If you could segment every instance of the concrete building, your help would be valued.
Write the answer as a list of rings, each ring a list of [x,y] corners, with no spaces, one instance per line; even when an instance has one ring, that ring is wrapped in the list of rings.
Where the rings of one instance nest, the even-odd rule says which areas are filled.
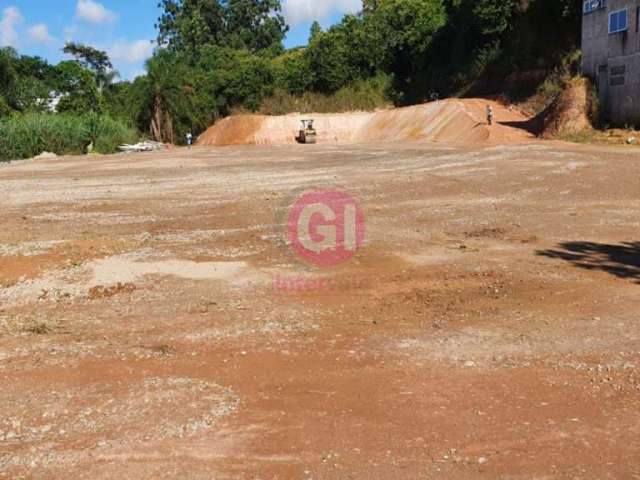
[[[591,78],[597,85],[602,109],[611,121],[617,124],[640,123],[640,0],[584,0],[583,7],[582,50],[583,54],[582,70],[584,75]]]

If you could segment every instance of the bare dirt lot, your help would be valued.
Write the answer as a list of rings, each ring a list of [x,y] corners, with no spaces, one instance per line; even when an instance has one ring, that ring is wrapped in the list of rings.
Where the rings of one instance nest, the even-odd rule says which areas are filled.
[[[0,478],[369,479],[571,479],[640,478],[640,330],[637,320],[640,295],[640,156],[635,149],[532,143],[468,147],[428,143],[204,148],[127,156],[64,158],[0,165],[0,407]],[[287,245],[284,221],[291,202],[307,188],[336,186],[358,200],[366,214],[366,243],[350,263],[328,270],[310,269],[296,260]],[[331,279],[330,288],[283,289],[280,282],[296,279]]]

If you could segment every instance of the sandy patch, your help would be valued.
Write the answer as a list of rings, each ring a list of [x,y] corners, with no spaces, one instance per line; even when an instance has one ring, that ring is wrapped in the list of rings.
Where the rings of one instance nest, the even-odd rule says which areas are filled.
[[[112,257],[92,262],[88,267],[93,271],[89,286],[108,285],[116,283],[133,283],[148,275],[173,276],[185,279],[196,280],[224,280],[237,282],[243,278],[247,278],[249,271],[248,265],[244,262],[198,262],[179,260],[166,260],[151,262],[139,262],[125,255]]]
[[[66,242],[62,241],[55,241],[43,241],[27,242],[16,244],[0,244],[0,256],[24,256],[26,257],[42,255],[48,252],[55,247]]]
[[[118,285],[133,285],[143,281],[146,276],[176,277],[180,279],[203,281],[224,281],[234,286],[245,286],[262,282],[266,280],[245,262],[236,261],[222,262],[196,262],[171,258],[164,254],[145,250],[110,257],[90,262],[83,266],[64,270],[49,271],[39,278],[26,280],[4,289],[0,288],[0,304],[6,307],[22,305],[35,302],[50,301],[60,302],[72,300],[79,297],[86,297],[94,288]]]

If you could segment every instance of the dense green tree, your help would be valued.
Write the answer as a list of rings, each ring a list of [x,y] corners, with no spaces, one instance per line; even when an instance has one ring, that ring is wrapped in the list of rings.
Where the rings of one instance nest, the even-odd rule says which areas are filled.
[[[254,52],[268,50],[277,53],[283,51],[282,42],[288,30],[287,26],[281,12],[280,0],[228,0],[226,14],[227,36],[229,46],[245,49]]]
[[[161,0],[158,5],[162,12],[157,24],[158,32],[158,44],[186,54],[192,58],[204,46],[211,45],[244,49],[254,52],[268,50],[278,54],[282,49],[282,41],[288,29],[282,16],[280,0]]]
[[[474,0],[473,11],[474,19],[482,33],[486,35],[496,34],[500,34],[504,32],[509,28],[513,14],[519,3],[519,0]]]
[[[0,53],[0,115],[7,115],[11,110],[11,102],[12,104],[11,94],[18,79],[17,73],[15,69],[15,58],[17,57],[17,53],[11,48],[1,48]]]
[[[13,86],[11,96],[15,106],[20,112],[45,112],[49,110],[49,104],[52,91],[46,82],[40,80],[34,77],[24,77]]]
[[[275,79],[275,85],[288,93],[295,95],[301,95],[306,92],[311,91],[315,82],[315,73],[310,64],[309,58],[304,49],[301,48],[289,51],[275,58],[272,63]]]
[[[21,56],[15,59],[15,69],[18,76],[22,78],[28,77],[36,79],[51,85],[55,78],[55,67],[51,65],[45,60],[36,56]]]
[[[382,47],[385,51],[387,57],[386,61],[392,63],[400,56],[402,61],[410,61],[417,56],[424,54],[431,43],[437,31],[446,24],[447,17],[445,8],[441,0],[386,0],[379,5],[371,15],[367,16],[367,20],[370,25],[370,31],[376,40],[382,42]]]
[[[250,55],[241,55],[236,58],[232,68],[228,70],[225,86],[223,90],[224,95],[230,106],[243,106],[248,109],[254,111],[258,109],[263,98],[273,92],[274,84],[274,78],[270,63],[267,59],[261,57]]]
[[[380,61],[376,58],[377,44],[368,36],[361,16],[347,15],[340,24],[334,26],[325,32],[318,32],[312,39],[306,52],[309,64],[313,73],[314,89],[323,92],[334,92],[356,80],[374,75]]]
[[[366,15],[374,12],[382,2],[382,0],[363,0],[363,13]]]
[[[183,143],[187,133],[197,133],[208,127],[217,116],[218,108],[214,89],[219,87],[216,82],[212,81],[216,74],[215,72],[206,72],[202,69],[184,62],[181,55],[170,50],[160,50],[147,64],[147,75],[136,79],[127,92],[135,109],[133,113],[136,123],[141,130],[149,133],[151,137],[157,140],[173,143]]]
[[[133,86],[133,82],[127,81],[120,81],[106,87],[103,91],[105,112],[111,117],[115,119],[122,120],[129,124],[136,125],[136,117],[140,107],[136,102]]]
[[[142,113],[146,121],[148,117],[148,131],[154,139],[172,143],[176,140],[176,133],[175,124],[178,117],[184,115],[184,103],[189,100],[185,96],[186,92],[182,83],[184,64],[180,62],[176,55],[168,51],[161,51],[147,62],[147,72],[144,85],[146,101],[145,109]]]
[[[332,27],[326,33],[318,32],[310,42],[307,54],[314,76],[316,90],[332,93],[356,80],[374,76],[381,71],[393,74],[403,82],[414,73],[415,67],[425,61],[425,55],[436,34],[446,23],[447,16],[445,8],[441,0],[384,0],[371,5],[360,15],[347,15],[340,24]]]
[[[328,31],[317,36],[309,46],[307,53],[309,64],[314,74],[314,88],[319,91],[324,92],[332,92],[336,91],[350,82],[357,78],[357,71],[347,60],[349,53],[349,46],[340,29],[336,28]]]
[[[75,61],[63,61],[56,67],[57,73],[56,90],[60,96],[60,100],[56,111],[81,115],[101,109],[100,98],[95,80],[94,74]]]
[[[275,77],[273,64],[267,58],[253,54],[247,50],[240,50],[229,48],[209,46],[204,48],[201,52],[201,57],[196,69],[211,78],[207,83],[217,102],[226,105],[222,108],[223,114],[236,107],[245,107],[251,110],[257,109],[262,98],[273,91]]]
[[[179,51],[193,56],[203,45],[218,45],[225,41],[226,35],[226,11],[220,0],[161,0],[158,5],[161,10],[161,15],[157,23],[158,34],[157,43],[161,46],[166,46],[175,51]]]
[[[12,49],[1,49],[0,54],[0,95],[3,99],[3,111],[6,115],[12,110],[23,112],[40,112],[48,110],[50,98],[56,88],[58,74],[57,69],[41,58],[28,56],[20,56]]]
[[[310,31],[309,43],[310,43],[317,39],[320,34],[323,33],[323,29],[318,21],[314,21],[311,26]]]
[[[104,89],[113,84],[119,76],[119,72],[113,69],[113,65],[107,53],[89,46],[72,42],[68,42],[63,49],[64,53],[73,56],[84,68],[93,72],[96,89],[100,100],[103,95]]]

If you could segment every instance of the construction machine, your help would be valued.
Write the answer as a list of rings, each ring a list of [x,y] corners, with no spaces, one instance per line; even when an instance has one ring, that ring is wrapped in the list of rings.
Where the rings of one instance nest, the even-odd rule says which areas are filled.
[[[308,120],[301,120],[302,126],[297,141],[302,144],[315,144],[317,137],[317,133],[314,127],[314,122],[313,118]]]

